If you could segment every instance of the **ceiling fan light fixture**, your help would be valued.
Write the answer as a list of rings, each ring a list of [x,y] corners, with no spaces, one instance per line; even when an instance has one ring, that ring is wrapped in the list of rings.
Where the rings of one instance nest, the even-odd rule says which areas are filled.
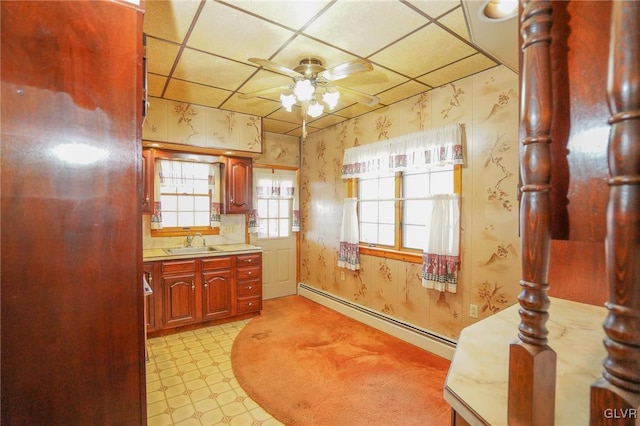
[[[326,103],[330,110],[333,110],[337,105],[338,100],[340,95],[341,94],[337,91],[332,92],[326,91],[323,95],[323,101]]]
[[[314,118],[318,117],[322,114],[324,109],[323,105],[314,100],[309,105],[307,110],[307,114],[312,117]]]
[[[519,5],[517,0],[488,0],[482,8],[480,8],[481,17],[496,22],[502,21],[513,18],[517,15]]]
[[[291,112],[292,111],[292,107],[296,102],[296,98],[293,94],[285,95],[283,92],[280,96],[280,99],[283,106],[286,110],[287,112]]]
[[[315,91],[315,88],[309,79],[303,79],[299,80],[295,83],[294,91],[295,97],[300,101],[306,101],[311,100]]]

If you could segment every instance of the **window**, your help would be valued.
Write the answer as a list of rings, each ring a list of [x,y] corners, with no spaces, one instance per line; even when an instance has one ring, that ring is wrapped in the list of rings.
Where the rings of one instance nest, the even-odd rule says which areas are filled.
[[[205,163],[169,160],[160,160],[160,198],[162,209],[163,227],[194,227],[209,226],[210,219],[211,192],[209,185],[210,166]]]
[[[291,234],[291,223],[292,199],[281,199],[265,197],[266,198],[258,198],[258,217],[259,225],[258,238],[268,238],[289,237]]]
[[[153,190],[154,196],[151,220],[151,236],[176,236],[185,235],[190,232],[198,232],[204,234],[218,234],[220,218],[220,164],[219,157],[202,154],[197,154],[174,152],[152,149],[150,153],[152,160]]]
[[[440,167],[434,167],[426,171],[411,172],[407,171],[379,177],[365,177],[357,179],[358,195],[358,216],[360,228],[361,253],[384,255],[383,251],[395,251],[419,254],[424,247],[426,219],[427,198],[436,194],[449,194],[454,193],[460,178],[459,166],[448,165]],[[369,247],[373,251],[366,251]]]
[[[283,238],[290,237],[296,229],[293,218],[297,176],[296,171],[254,168],[253,173],[254,193],[258,219],[258,238]]]

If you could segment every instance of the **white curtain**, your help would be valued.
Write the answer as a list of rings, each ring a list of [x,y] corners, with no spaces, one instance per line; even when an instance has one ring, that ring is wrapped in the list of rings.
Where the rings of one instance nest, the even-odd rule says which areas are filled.
[[[347,198],[344,200],[342,221],[340,237],[338,261],[338,266],[352,270],[360,270],[359,253],[359,227],[357,215],[357,198]]]
[[[390,139],[346,149],[343,157],[342,178],[354,178],[383,175],[400,171],[413,171],[426,170],[432,167],[445,165],[464,164],[464,148],[465,130],[463,124],[455,124],[442,127],[409,134]]]
[[[220,166],[211,164],[209,168],[209,189],[211,193],[210,220],[210,226],[213,228],[220,228],[221,224],[221,199],[220,176]]]
[[[151,221],[151,229],[158,230],[163,228],[162,215],[161,195],[162,171],[162,165],[160,160],[155,161],[154,180],[153,186],[154,190],[154,200],[153,211],[150,219]]]
[[[460,211],[458,194],[445,194],[434,196],[428,200],[428,206],[426,210],[427,218],[425,230],[425,245],[423,254],[422,277],[422,285],[427,288],[437,290],[442,292],[447,291],[453,293],[457,291],[458,272],[460,264],[459,248],[460,244]]]

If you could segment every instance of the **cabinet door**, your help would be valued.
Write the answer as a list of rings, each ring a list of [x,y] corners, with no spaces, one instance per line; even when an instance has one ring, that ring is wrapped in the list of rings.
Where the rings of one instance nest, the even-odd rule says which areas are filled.
[[[247,158],[228,158],[225,172],[226,176],[225,187],[226,192],[225,203],[225,213],[230,214],[239,214],[250,213],[252,202],[252,166],[251,159]]]
[[[142,154],[142,213],[152,213],[154,199],[153,195],[153,176],[154,172],[153,155],[152,151],[148,149],[143,149]]]
[[[220,270],[206,271],[202,273],[202,286],[203,320],[218,318],[227,317],[232,315],[232,277],[230,268]]]
[[[163,276],[164,309],[163,312],[163,323],[165,327],[174,327],[192,323],[197,320],[196,311],[196,292],[195,273],[190,273],[186,274]]]
[[[156,325],[156,304],[157,297],[154,279],[154,263],[150,262],[143,263],[143,274],[152,290],[153,293],[145,296],[145,303],[146,307],[145,312],[145,319],[147,332],[155,331],[157,330]]]

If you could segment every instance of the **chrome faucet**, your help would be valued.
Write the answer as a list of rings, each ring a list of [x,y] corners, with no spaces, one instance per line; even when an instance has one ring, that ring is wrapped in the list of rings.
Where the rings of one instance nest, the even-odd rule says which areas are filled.
[[[186,237],[186,247],[191,247],[192,245],[192,243],[195,237],[198,237],[202,238],[203,246],[207,245],[206,244],[206,242],[202,234],[200,233],[196,233],[195,235],[191,235],[189,232]]]

